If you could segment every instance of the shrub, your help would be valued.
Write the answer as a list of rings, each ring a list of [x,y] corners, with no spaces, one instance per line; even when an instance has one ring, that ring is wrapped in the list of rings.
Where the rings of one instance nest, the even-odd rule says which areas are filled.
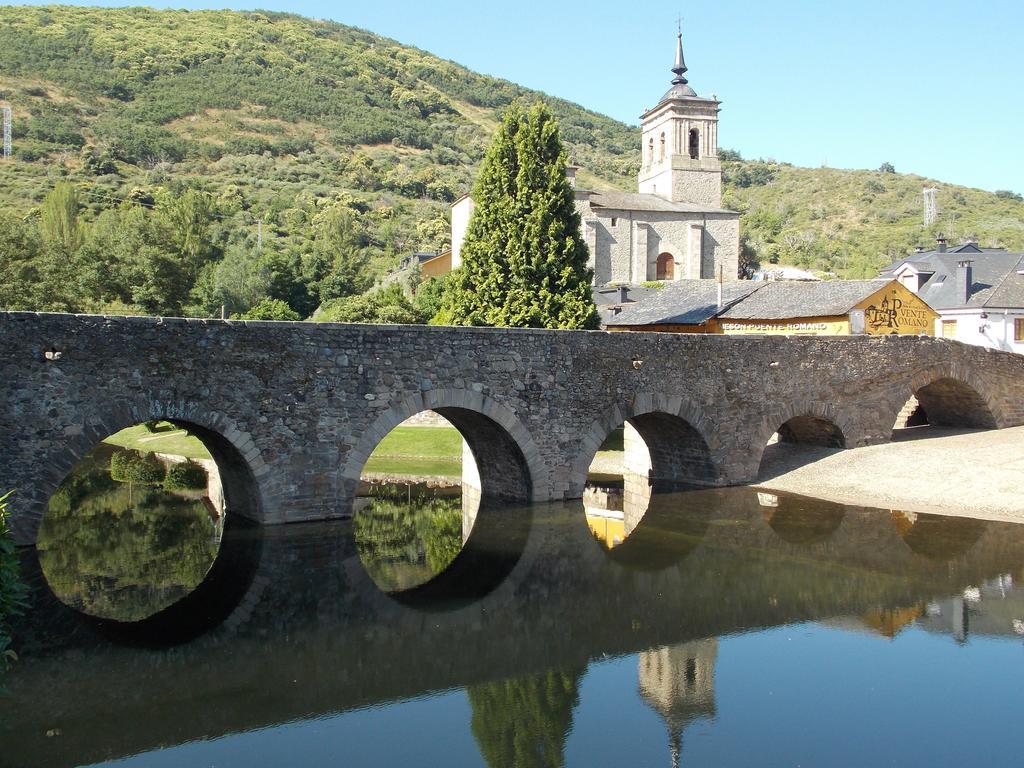
[[[426,321],[405,295],[400,285],[392,284],[387,287],[372,291],[364,295],[333,299],[324,303],[313,319],[319,322],[367,323],[392,324],[421,324]]]
[[[153,454],[127,450],[113,453],[110,462],[110,475],[113,480],[123,483],[132,483],[144,485],[158,485],[163,482],[165,475],[165,468]]]
[[[278,299],[264,298],[244,313],[232,315],[233,319],[246,320],[296,321],[302,319],[285,301]]]
[[[167,470],[163,485],[166,490],[203,490],[207,487],[208,481],[206,472],[202,466],[190,460],[182,463],[172,464]]]

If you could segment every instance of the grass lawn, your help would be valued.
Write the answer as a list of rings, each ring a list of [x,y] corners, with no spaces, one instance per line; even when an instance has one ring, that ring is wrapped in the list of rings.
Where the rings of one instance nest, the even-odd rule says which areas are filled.
[[[461,461],[451,461],[439,459],[396,458],[370,456],[362,472],[389,475],[403,475],[427,477],[442,477],[461,478],[462,470]]]
[[[365,472],[407,475],[461,477],[462,436],[455,428],[439,427],[397,427],[385,436],[371,455],[364,468]]]
[[[201,441],[167,422],[158,422],[156,432],[149,432],[143,424],[127,428],[105,439],[105,443],[143,452],[156,452],[183,456],[194,459],[211,459],[210,455]]]
[[[364,469],[367,472],[402,475],[461,477],[462,451],[462,437],[455,428],[427,427],[397,427],[383,439],[371,455]],[[108,437],[106,443],[144,452],[155,452],[179,455],[195,459],[210,459],[210,455],[198,439],[166,422],[158,422],[157,432],[149,432],[144,425],[136,425]]]
[[[462,436],[454,427],[400,427],[394,429],[384,437],[371,455],[371,457],[389,457],[396,458],[421,457],[440,458],[461,463],[462,449]]]

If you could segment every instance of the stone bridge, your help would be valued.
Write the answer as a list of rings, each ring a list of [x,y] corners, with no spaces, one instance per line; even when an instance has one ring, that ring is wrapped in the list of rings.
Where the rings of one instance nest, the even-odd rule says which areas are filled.
[[[11,522],[19,542],[32,543],[50,496],[79,458],[110,434],[143,421],[162,418],[187,428],[205,443],[221,467],[228,509],[267,524],[349,517],[362,468],[380,439],[406,418],[428,408],[440,412],[460,430],[477,462],[482,495],[492,501],[543,501],[580,498],[594,452],[611,432],[628,422],[649,448],[652,479],[722,486],[755,480],[765,445],[774,432],[792,441],[852,447],[888,441],[897,415],[915,395],[933,424],[995,428],[1024,424],[1024,357],[932,338],[894,337],[746,337],[135,318],[0,312],[0,488],[14,488]]]

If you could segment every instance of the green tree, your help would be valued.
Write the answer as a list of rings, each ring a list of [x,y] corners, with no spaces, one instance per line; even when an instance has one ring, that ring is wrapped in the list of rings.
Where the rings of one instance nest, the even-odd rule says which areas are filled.
[[[739,264],[738,275],[740,279],[750,280],[760,267],[757,251],[746,232],[742,232],[740,238]]]
[[[71,184],[59,181],[44,199],[40,213],[40,233],[47,246],[60,250],[67,256],[74,254],[83,242],[83,229],[79,219],[80,202],[77,190]]]
[[[578,685],[582,670],[554,671],[467,688],[472,711],[471,729],[487,765],[493,768],[560,768],[565,765],[564,750],[567,736],[572,724],[572,712],[578,702]]]
[[[211,197],[207,194],[191,189],[180,195],[166,197],[158,204],[157,213],[164,224],[172,247],[180,258],[180,267],[190,283],[194,281],[204,263],[220,256],[212,240],[210,229],[216,217],[215,205]]]
[[[452,272],[438,277],[428,278],[417,286],[412,300],[412,304],[419,314],[428,321],[436,316],[441,310],[444,297],[444,293]]]
[[[357,212],[348,205],[346,200],[339,200],[314,217],[313,224],[315,233],[314,248],[314,278],[317,282],[319,299],[323,302],[330,299],[356,295],[365,291],[373,282],[366,270],[365,231],[360,223]]]
[[[6,212],[0,212],[0,310],[37,310],[43,308],[41,264],[39,258],[41,247],[35,227]]]
[[[525,111],[516,104],[508,110],[484,159],[473,193],[477,207],[469,224],[462,250],[462,265],[452,276],[438,320],[446,324],[579,329],[598,327],[599,320],[591,295],[592,271],[587,267],[588,251],[582,238],[572,190],[564,174],[567,162],[556,122],[546,107],[538,102]]]

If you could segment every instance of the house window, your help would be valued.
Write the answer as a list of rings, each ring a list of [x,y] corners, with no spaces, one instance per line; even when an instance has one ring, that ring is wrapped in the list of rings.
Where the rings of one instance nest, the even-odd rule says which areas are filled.
[[[957,320],[941,320],[941,336],[944,338],[956,338],[957,332]]]
[[[1024,342],[1024,318],[1014,318],[1014,342]]]
[[[692,159],[698,159],[699,155],[699,146],[700,144],[699,129],[691,129],[689,132],[689,157]]]
[[[611,220],[611,227],[615,227],[617,224],[617,219],[616,217],[612,217]]]
[[[656,279],[660,281],[663,280],[674,280],[674,261],[673,256],[669,253],[663,253],[658,256],[656,267]]]

